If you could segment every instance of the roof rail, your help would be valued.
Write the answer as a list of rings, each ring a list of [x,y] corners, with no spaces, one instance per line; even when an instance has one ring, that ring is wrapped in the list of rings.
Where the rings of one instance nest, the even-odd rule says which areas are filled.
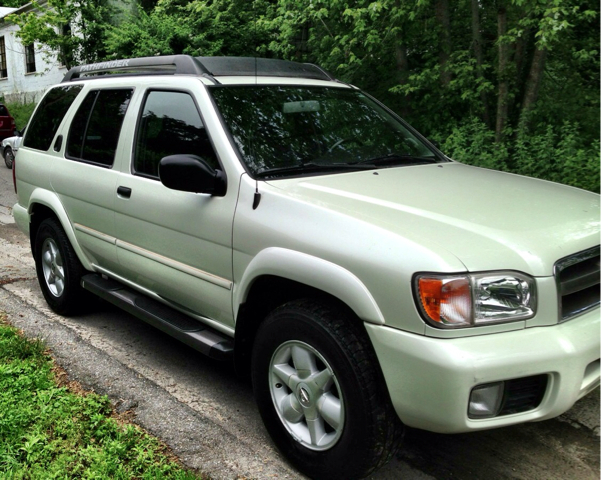
[[[323,69],[315,65],[307,63],[301,63],[284,60],[258,57],[195,57],[213,76],[262,76],[285,77],[305,78],[329,81],[335,80],[335,78]]]
[[[119,74],[163,74],[186,75],[199,75],[211,77],[210,73],[196,58],[186,55],[173,55],[169,56],[160,56],[113,60],[105,61],[71,68],[64,76],[62,83],[78,80],[83,76],[112,72]]]
[[[148,75],[152,74],[195,75],[207,77],[217,84],[220,83],[213,77],[218,76],[267,76],[304,78],[331,81],[338,81],[329,73],[317,65],[276,59],[249,57],[194,57],[187,55],[173,55],[113,60],[71,68],[66,74],[62,81],[64,83],[81,79],[100,78],[98,74],[109,73],[115,75]]]

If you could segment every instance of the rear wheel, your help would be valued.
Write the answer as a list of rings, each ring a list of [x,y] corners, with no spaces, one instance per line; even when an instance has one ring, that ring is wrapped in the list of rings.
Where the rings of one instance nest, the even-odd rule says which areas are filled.
[[[344,307],[308,299],[291,302],[273,311],[262,324],[258,332],[252,358],[253,384],[259,409],[267,429],[282,453],[300,470],[312,478],[359,478],[367,475],[387,462],[400,443],[402,427],[392,408],[373,349],[360,323]]]
[[[12,169],[14,161],[14,153],[12,149],[12,148],[7,146],[3,154],[5,162],[7,168]]]
[[[36,235],[35,244],[35,257],[38,280],[43,294],[50,307],[59,314],[68,315],[78,312],[89,296],[88,292],[83,289],[80,284],[81,278],[85,271],[78,259],[61,225],[54,218],[48,218],[41,222]]]

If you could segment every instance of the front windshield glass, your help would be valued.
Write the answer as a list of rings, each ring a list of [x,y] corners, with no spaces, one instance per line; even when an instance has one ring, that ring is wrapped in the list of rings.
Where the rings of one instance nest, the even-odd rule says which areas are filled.
[[[250,172],[260,177],[329,173],[334,171],[395,166],[443,161],[427,146],[398,120],[360,91],[334,87],[264,86],[220,86],[211,88],[211,92],[238,149]]]

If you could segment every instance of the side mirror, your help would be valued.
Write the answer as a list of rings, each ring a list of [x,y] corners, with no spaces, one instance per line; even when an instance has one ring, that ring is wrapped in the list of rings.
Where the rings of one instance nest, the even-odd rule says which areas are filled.
[[[158,170],[161,183],[168,188],[181,191],[210,194],[214,196],[224,196],[226,192],[226,183],[225,174],[220,170],[215,170],[204,160],[200,157],[195,155],[181,154],[164,157],[161,159]]]

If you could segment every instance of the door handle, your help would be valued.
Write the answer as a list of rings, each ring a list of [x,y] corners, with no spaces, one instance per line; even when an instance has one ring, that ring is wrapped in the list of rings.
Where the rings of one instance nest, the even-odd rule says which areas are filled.
[[[117,193],[120,197],[129,198],[130,198],[132,190],[132,189],[127,187],[119,186],[117,189]]]

